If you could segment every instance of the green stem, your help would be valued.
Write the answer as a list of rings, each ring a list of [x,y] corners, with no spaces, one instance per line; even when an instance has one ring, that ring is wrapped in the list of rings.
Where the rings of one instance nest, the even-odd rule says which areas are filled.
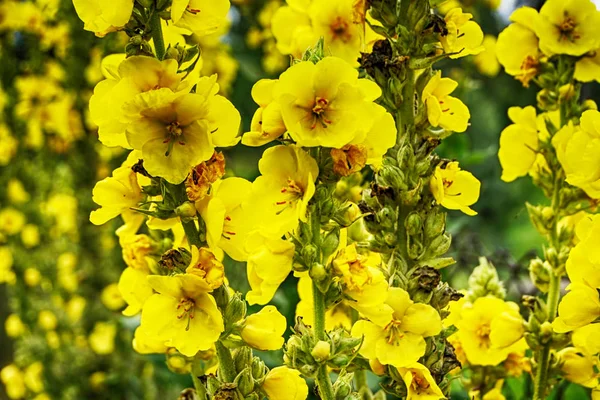
[[[150,27],[152,32],[152,36],[154,44],[156,56],[159,60],[163,60],[165,53],[165,46],[162,32],[161,19],[158,13],[154,11],[150,20]]]
[[[191,375],[196,393],[200,400],[206,400],[207,396],[207,394],[206,389],[204,385],[196,375],[192,373]]]
[[[533,400],[543,400],[547,391],[547,382],[549,369],[550,359],[551,342],[547,342],[538,353],[537,360],[538,364],[535,376],[534,393]],[[556,316],[560,290],[560,278],[553,273],[551,277],[547,303],[548,317],[549,322],[553,321]]]
[[[354,377],[356,389],[359,395],[362,400],[370,400],[373,398],[372,394],[368,385],[367,376],[367,371],[363,369],[359,369],[354,372]]]
[[[199,248],[202,247],[202,243],[200,239],[199,232],[197,228],[194,220],[190,220],[185,223],[182,219],[182,224],[189,244],[195,246]]]
[[[219,373],[221,380],[228,383],[232,383],[236,377],[236,372],[233,359],[230,351],[220,340],[215,343],[219,365]]]
[[[402,91],[402,102],[399,108],[398,119],[397,123],[398,129],[397,144],[406,139],[406,135],[410,132],[410,127],[414,125],[414,108],[415,86],[415,74],[413,70],[409,68],[406,68],[406,75]]]
[[[325,340],[326,336],[325,323],[325,317],[326,313],[325,304],[325,296],[313,282],[314,317],[314,336],[316,341]],[[317,386],[322,400],[334,400],[334,393],[333,388],[327,369],[327,365],[321,365],[318,370],[316,380]]]

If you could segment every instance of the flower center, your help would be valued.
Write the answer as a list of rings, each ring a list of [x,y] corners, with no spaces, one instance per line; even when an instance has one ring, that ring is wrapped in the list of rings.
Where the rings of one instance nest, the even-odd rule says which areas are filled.
[[[528,87],[531,80],[537,75],[539,67],[539,62],[537,58],[530,55],[528,55],[522,63],[521,68],[520,66],[521,74],[516,78],[521,81],[524,87]]]
[[[476,333],[477,335],[480,339],[480,347],[482,347],[489,348],[490,344],[490,337],[491,329],[489,324],[482,324],[477,328]]]
[[[219,287],[223,284],[223,265],[216,258],[212,252],[204,248],[200,248],[197,262],[187,272],[198,276],[206,281],[211,288],[215,289]]]
[[[181,319],[187,318],[187,322],[186,331],[188,331],[190,327],[191,321],[195,316],[195,301],[192,298],[186,297],[181,298],[176,308],[180,313],[176,318]]]
[[[412,372],[412,376],[413,378],[411,384],[412,389],[418,394],[420,393],[427,392],[430,387],[430,385],[426,378],[416,372]]]
[[[281,200],[276,202],[276,205],[281,206],[285,206],[277,213],[278,215],[282,212],[289,206],[293,205],[296,201],[302,198],[304,194],[304,189],[295,181],[289,178],[288,178],[287,182],[287,186],[283,187],[280,192],[282,195]]]
[[[313,122],[310,129],[314,129],[319,122],[325,129],[332,121],[328,119],[325,114],[327,110],[329,105],[329,101],[325,98],[317,97],[314,105],[312,109]]]
[[[451,187],[453,185],[454,181],[446,178],[443,178],[442,180],[444,188],[447,189]]]
[[[351,39],[351,35],[349,31],[349,25],[347,21],[341,17],[338,16],[330,25],[330,29],[332,36],[334,40],[338,39],[344,42],[347,42]]]
[[[565,12],[565,18],[562,23],[558,27],[560,34],[560,40],[568,40],[573,42],[581,36],[574,31],[577,26],[576,21]]]
[[[384,329],[386,336],[388,344],[398,345],[400,341],[404,336],[405,332],[401,328],[402,320],[392,320]]]
[[[168,143],[168,147],[166,153],[165,151],[165,156],[168,157],[172,151],[174,143],[176,142],[180,145],[185,145],[185,142],[180,139],[184,132],[183,129],[178,121],[170,122],[166,127],[168,134],[167,138],[162,142],[166,144]]]

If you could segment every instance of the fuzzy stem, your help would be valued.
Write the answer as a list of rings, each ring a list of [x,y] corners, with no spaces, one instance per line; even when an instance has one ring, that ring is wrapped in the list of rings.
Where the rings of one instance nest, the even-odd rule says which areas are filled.
[[[155,10],[152,14],[150,21],[150,25],[152,33],[152,37],[154,44],[156,56],[159,60],[162,60],[165,54],[165,46],[162,32],[161,19],[159,15]]]
[[[314,336],[316,341],[325,340],[326,336],[325,329],[325,315],[326,311],[325,306],[325,300],[324,295],[313,282],[314,315]],[[333,388],[327,369],[327,365],[321,365],[318,370],[316,380],[320,395],[323,400],[334,400],[334,393]]]
[[[221,378],[224,382],[231,383],[235,380],[236,376],[236,372],[233,359],[230,351],[220,340],[215,343],[219,365],[219,374]]]
[[[192,373],[191,375],[196,393],[199,398],[199,400],[206,400],[207,395],[205,386],[196,375]]]

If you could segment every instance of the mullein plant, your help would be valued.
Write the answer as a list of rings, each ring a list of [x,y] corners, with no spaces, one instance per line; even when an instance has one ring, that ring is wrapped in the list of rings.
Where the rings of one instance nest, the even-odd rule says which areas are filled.
[[[96,226],[120,216],[124,223],[117,232],[126,265],[118,284],[127,316],[142,315],[132,343],[137,352],[165,354],[176,372],[191,373],[195,387],[181,395],[201,398],[306,399],[309,390],[305,378],[314,378],[319,396],[324,399],[385,397],[385,393],[408,398],[444,398],[449,390],[447,374],[460,365],[447,339],[456,329],[443,323],[451,301],[463,296],[441,281],[439,269],[455,263],[446,253],[452,240],[446,230],[446,208],[476,215],[472,207],[479,197],[480,182],[455,161],[442,159],[433,152],[445,136],[468,129],[469,109],[452,94],[458,84],[431,67],[436,61],[481,53],[483,34],[470,15],[456,9],[441,18],[429,2],[389,1],[292,1],[275,12],[271,24],[278,49],[294,58],[291,66],[277,79],[257,81],[251,94],[258,107],[248,132],[239,137],[240,114],[219,91],[218,77],[199,74],[202,50],[191,44],[165,41],[164,31],[174,28],[197,36],[210,35],[227,24],[228,0],[119,0],[117,5],[75,0],[74,5],[86,28],[100,37],[121,29],[130,36],[125,55],[104,59],[105,80],[99,82],[90,101],[90,114],[103,145],[130,150],[126,161],[93,189],[93,199],[100,207],[89,216]],[[273,142],[259,161],[260,176],[253,181],[226,176],[226,161],[220,149],[239,143],[257,147]],[[289,341],[283,343],[288,321],[269,303],[284,280],[292,273],[298,278],[297,316]],[[245,263],[250,290],[245,297],[229,285],[223,262],[224,255]],[[284,348],[284,365],[269,369],[251,350],[275,350]],[[373,395],[367,384],[366,371],[382,376],[382,390]],[[247,304],[264,306],[258,313],[248,314]]]
[[[511,16],[512,23],[499,35],[497,46],[498,58],[506,71],[527,86],[532,84],[538,87],[537,106],[513,107],[508,113],[512,123],[501,133],[499,156],[503,169],[502,180],[509,182],[529,174],[534,184],[540,187],[549,200],[549,205],[526,205],[533,224],[546,241],[543,256],[530,262],[530,275],[541,294],[523,300],[530,311],[525,337],[532,351],[534,387],[534,399],[544,399],[562,378],[592,389],[593,399],[600,395],[597,369],[599,348],[597,319],[600,314],[598,290],[600,274],[596,254],[599,222],[596,213],[600,196],[599,131],[597,127],[600,117],[595,102],[581,99],[582,83],[600,80],[598,57],[600,44],[598,36],[600,14],[591,0],[566,1],[548,0],[539,11],[528,7],[519,8]],[[568,280],[566,294],[561,298],[563,283]]]

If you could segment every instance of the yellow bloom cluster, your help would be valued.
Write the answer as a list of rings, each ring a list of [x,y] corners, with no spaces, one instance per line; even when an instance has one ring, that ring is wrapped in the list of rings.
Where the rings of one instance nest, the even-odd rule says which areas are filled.
[[[585,216],[576,226],[576,234],[579,242],[571,251],[566,264],[567,273],[571,283],[567,286],[568,291],[559,304],[558,317],[552,324],[554,331],[560,333],[571,332],[572,347],[567,347],[558,353],[562,371],[566,379],[587,387],[600,389],[600,376],[596,371],[600,361],[600,325],[596,322],[600,314],[600,296],[597,291],[600,286],[600,262],[596,244],[600,236],[600,215]]]
[[[600,79],[600,63],[597,55],[600,44],[598,40],[600,13],[593,2],[589,0],[564,1],[560,0],[550,0],[545,2],[539,13],[534,9],[529,7],[522,7],[513,12],[510,18],[513,23],[498,36],[497,51],[498,59],[508,73],[521,81],[526,87],[542,70],[542,65],[547,58],[560,54],[573,56],[576,61],[574,76],[577,81],[588,82]]]

